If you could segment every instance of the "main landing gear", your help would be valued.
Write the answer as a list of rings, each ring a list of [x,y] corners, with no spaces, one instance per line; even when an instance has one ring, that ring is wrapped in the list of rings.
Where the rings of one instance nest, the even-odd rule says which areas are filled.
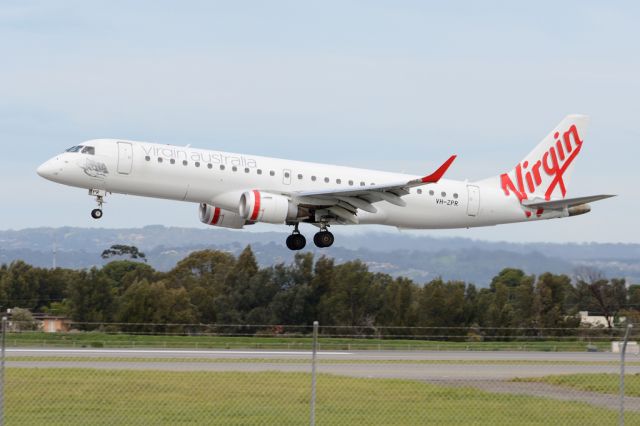
[[[332,233],[325,229],[320,231],[315,234],[313,239],[314,243],[317,247],[322,248],[330,247],[334,242],[334,237]]]
[[[286,243],[288,249],[296,251],[304,248],[306,244],[306,238],[299,232],[298,228],[299,224],[297,222],[294,226],[294,230],[292,234],[286,238]]]
[[[96,201],[98,208],[91,210],[91,217],[94,219],[98,219],[102,218],[103,214],[102,208],[104,203],[104,198],[106,195],[106,191],[101,190],[89,189],[89,195],[96,197]]]
[[[323,224],[320,231],[315,234],[313,240],[315,245],[320,248],[330,247],[334,242],[334,237],[332,233],[327,230],[327,226]],[[297,222],[294,226],[294,231],[286,240],[286,244],[289,249],[295,251],[303,249],[306,244],[306,238],[298,231],[298,226]]]

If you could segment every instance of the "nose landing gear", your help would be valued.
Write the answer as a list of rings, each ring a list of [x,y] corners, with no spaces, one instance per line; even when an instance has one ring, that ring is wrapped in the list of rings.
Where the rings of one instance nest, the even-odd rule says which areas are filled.
[[[99,219],[103,216],[103,212],[101,209],[97,208],[91,211],[91,217],[95,219]]]
[[[96,202],[98,206],[98,208],[91,210],[91,218],[98,219],[102,218],[103,214],[102,208],[104,203],[104,198],[106,195],[106,191],[102,190],[90,189],[88,194],[96,198]]]

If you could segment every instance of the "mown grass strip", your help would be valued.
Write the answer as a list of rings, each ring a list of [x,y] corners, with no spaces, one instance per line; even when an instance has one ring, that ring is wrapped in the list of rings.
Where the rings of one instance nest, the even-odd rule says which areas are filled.
[[[541,377],[522,378],[518,378],[511,380],[517,382],[535,382],[551,384],[579,390],[608,394],[619,394],[620,375],[616,374],[603,374],[582,374],[560,375],[553,375]],[[625,377],[625,396],[631,396],[640,397],[640,374],[627,374]]]
[[[210,424],[233,425],[262,424],[295,425],[309,423],[310,375],[305,373],[256,372],[174,372],[39,368],[35,369],[8,369],[6,380],[6,424],[86,425],[143,424]],[[476,424],[484,425],[507,424],[572,424],[589,425],[614,424],[617,420],[617,412],[585,404],[519,395],[497,394],[466,388],[453,388],[406,380],[353,378],[322,374],[318,377],[317,424],[441,425]],[[640,424],[640,414],[628,413],[628,423]]]

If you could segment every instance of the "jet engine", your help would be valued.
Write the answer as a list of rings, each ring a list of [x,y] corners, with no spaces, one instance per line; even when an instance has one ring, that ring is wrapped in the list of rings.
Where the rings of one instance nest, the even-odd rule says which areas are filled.
[[[246,220],[236,213],[206,204],[202,203],[199,207],[199,211],[200,221],[206,224],[216,226],[228,228],[239,229],[243,228],[246,223]]]
[[[298,207],[294,204],[285,196],[254,190],[244,192],[241,197],[239,207],[240,216],[246,220],[252,222],[264,222],[276,224],[286,223],[287,220],[298,218]]]

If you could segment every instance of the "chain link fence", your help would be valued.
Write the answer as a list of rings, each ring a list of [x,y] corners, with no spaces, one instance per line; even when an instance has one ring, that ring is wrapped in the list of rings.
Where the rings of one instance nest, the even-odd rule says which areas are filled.
[[[0,416],[5,425],[144,424],[232,424],[316,425],[479,424],[640,424],[640,360],[635,343],[635,329],[561,330],[543,329],[533,333],[523,329],[393,328],[284,326],[113,324],[70,324],[68,331],[47,333],[4,320],[0,374]]]

